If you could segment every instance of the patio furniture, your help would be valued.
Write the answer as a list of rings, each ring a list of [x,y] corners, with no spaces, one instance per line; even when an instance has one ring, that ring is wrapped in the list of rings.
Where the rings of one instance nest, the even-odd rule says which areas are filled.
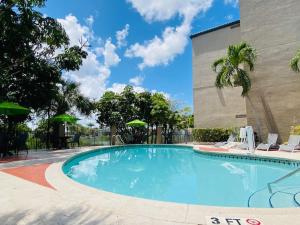
[[[78,133],[74,135],[71,141],[68,142],[68,144],[71,144],[74,148],[75,144],[77,144],[79,148],[80,146],[80,138],[81,134]]]
[[[226,142],[219,142],[214,145],[216,147],[221,147],[231,143],[235,142],[236,136],[237,135],[231,134]]]
[[[269,133],[268,135],[268,139],[267,143],[262,143],[258,145],[256,149],[259,150],[264,150],[269,151],[272,147],[276,147],[277,145],[278,134],[274,133]]]
[[[25,151],[26,153],[26,158],[28,155],[28,148],[26,144],[28,137],[28,133],[24,132],[21,133],[19,133],[16,137],[14,146],[15,150],[15,154],[18,155],[19,155],[20,150],[21,151]]]
[[[6,133],[2,132],[0,132],[0,158],[2,158],[8,153],[7,148],[8,150],[7,141],[7,137]]]
[[[283,151],[294,152],[296,150],[300,150],[300,135],[290,135],[288,142],[288,144],[286,144],[280,145],[279,150],[279,151]]]

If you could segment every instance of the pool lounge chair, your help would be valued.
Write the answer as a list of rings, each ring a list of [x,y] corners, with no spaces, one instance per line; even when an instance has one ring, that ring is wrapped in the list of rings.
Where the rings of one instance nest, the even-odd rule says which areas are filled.
[[[277,145],[278,134],[274,133],[269,133],[268,136],[268,142],[266,143],[262,143],[257,146],[256,150],[264,150],[269,151],[272,147],[276,147]]]
[[[216,147],[220,147],[225,146],[231,143],[235,142],[236,136],[233,134],[231,134],[226,142],[219,142],[214,145]]]
[[[300,135],[290,135],[288,142],[288,144],[286,144],[280,145],[279,150],[280,151],[285,151],[294,152],[296,150],[300,150]]]

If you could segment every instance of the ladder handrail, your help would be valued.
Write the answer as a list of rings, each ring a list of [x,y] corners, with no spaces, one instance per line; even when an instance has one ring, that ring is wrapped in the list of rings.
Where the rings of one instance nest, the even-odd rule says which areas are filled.
[[[272,193],[272,189],[271,185],[279,182],[299,172],[300,170],[300,168],[296,168],[298,169],[294,170],[291,172],[281,177],[274,181],[268,183],[268,189],[270,193]]]

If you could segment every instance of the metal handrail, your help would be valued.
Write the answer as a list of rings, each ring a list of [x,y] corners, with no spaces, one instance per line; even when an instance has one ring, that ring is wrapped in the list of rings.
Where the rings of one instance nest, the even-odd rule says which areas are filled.
[[[276,180],[272,182],[268,183],[268,189],[270,193],[272,193],[272,189],[271,185],[279,182],[291,176],[300,171],[300,168],[297,168],[297,169],[291,172]]]

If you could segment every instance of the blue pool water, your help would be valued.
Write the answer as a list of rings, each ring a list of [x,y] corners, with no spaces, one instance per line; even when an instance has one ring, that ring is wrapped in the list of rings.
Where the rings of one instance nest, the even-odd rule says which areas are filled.
[[[216,157],[212,155],[197,153],[188,147],[172,146],[127,146],[120,148],[110,148],[91,152],[77,156],[66,162],[63,167],[64,173],[77,182],[99,189],[120,194],[142,198],[181,203],[221,206],[248,207],[270,207],[269,201],[271,194],[266,191],[267,183],[275,180],[287,174],[295,169],[295,167],[279,163],[275,163],[234,158]],[[280,201],[282,195],[276,195],[274,201]],[[299,198],[297,186],[294,194]],[[250,204],[248,198],[253,195]]]

